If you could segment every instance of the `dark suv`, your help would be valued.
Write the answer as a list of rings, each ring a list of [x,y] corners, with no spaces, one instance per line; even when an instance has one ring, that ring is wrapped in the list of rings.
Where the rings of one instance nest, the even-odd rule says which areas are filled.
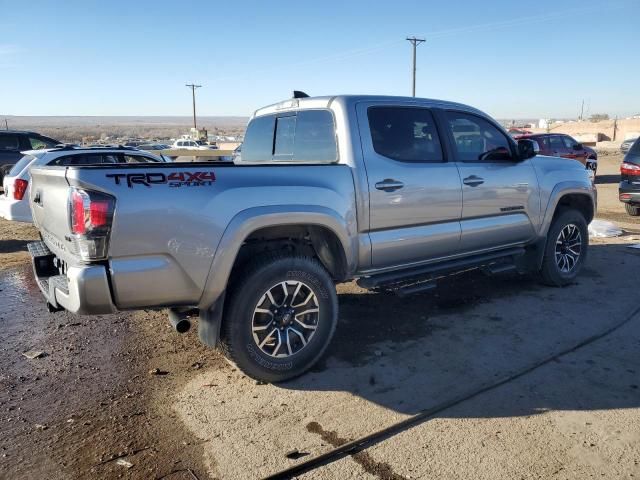
[[[36,150],[48,148],[52,148],[62,142],[30,131],[6,130],[0,130],[0,186],[5,175],[17,161],[21,159],[23,155],[19,152],[29,150]]]
[[[633,143],[620,166],[621,180],[619,187],[619,200],[625,204],[625,208],[628,214],[632,216],[640,216],[640,138]]]
[[[578,142],[570,136],[565,134],[559,134],[542,133],[538,134],[530,134],[517,136],[516,139],[529,139],[535,141],[539,147],[539,154],[543,155],[570,158],[578,160],[589,169],[593,170],[594,174],[597,170],[597,152],[589,147],[585,146]]]

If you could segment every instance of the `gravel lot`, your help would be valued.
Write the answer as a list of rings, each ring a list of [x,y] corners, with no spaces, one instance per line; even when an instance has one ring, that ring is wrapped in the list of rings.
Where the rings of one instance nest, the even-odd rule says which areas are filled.
[[[0,220],[0,323],[4,335],[0,350],[0,478],[171,478],[258,478],[309,459],[336,446],[391,425],[435,405],[487,385],[537,363],[629,318],[624,326],[605,337],[565,355],[505,385],[464,402],[361,452],[307,473],[301,478],[488,478],[631,478],[640,476],[640,316],[630,315],[638,306],[627,285],[640,266],[640,252],[626,246],[640,241],[640,223],[626,215],[617,197],[619,155],[603,155],[600,160],[598,217],[615,221],[626,233],[616,239],[592,239],[589,262],[577,284],[559,290],[541,286],[533,278],[514,276],[488,278],[473,272],[444,281],[435,292],[404,298],[368,293],[351,284],[339,286],[341,314],[336,337],[323,361],[308,375],[282,385],[261,385],[245,377],[215,352],[200,345],[194,333],[175,335],[162,312],[149,311],[92,317],[48,313],[32,280],[24,245],[38,234],[32,227]],[[40,358],[27,359],[23,352],[44,352]]]

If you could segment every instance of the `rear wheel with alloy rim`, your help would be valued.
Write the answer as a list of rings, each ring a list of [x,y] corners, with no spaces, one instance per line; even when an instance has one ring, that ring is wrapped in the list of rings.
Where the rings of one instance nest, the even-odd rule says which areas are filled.
[[[581,212],[571,209],[566,209],[558,213],[553,221],[548,233],[542,266],[540,273],[544,283],[554,286],[563,286],[573,282],[580,271],[586,257],[588,246],[588,233],[586,221]]]
[[[279,254],[271,255],[248,266],[243,272],[238,274],[232,284],[222,328],[222,346],[225,353],[244,373],[258,381],[277,382],[289,379],[304,373],[322,356],[333,335],[337,321],[337,297],[333,281],[328,273],[316,259],[292,255]]]
[[[625,203],[625,208],[627,213],[631,216],[640,216],[640,207],[638,206],[631,205],[627,203]]]

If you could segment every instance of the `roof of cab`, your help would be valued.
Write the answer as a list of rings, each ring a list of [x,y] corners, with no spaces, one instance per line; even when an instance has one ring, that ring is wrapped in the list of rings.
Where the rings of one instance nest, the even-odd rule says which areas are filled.
[[[475,108],[464,104],[449,101],[416,97],[373,95],[336,95],[334,96],[325,96],[298,98],[292,98],[257,109],[254,113],[253,117],[265,115],[285,111],[292,111],[306,109],[310,109],[329,108],[333,102],[339,102],[346,105],[362,102],[378,102],[412,104],[428,107],[453,108],[487,115]]]

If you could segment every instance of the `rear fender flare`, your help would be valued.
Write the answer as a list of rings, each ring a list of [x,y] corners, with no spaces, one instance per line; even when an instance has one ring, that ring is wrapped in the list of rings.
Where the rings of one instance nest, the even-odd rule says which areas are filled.
[[[266,227],[292,225],[312,225],[325,227],[333,232],[339,240],[344,252],[347,263],[347,272],[355,271],[357,264],[357,244],[356,219],[344,219],[335,211],[325,207],[304,205],[296,206],[281,206],[275,205],[251,208],[241,211],[233,218],[225,230],[217,249],[208,275],[203,294],[198,305],[200,309],[210,309],[224,292],[238,253],[245,239],[258,230]]]

